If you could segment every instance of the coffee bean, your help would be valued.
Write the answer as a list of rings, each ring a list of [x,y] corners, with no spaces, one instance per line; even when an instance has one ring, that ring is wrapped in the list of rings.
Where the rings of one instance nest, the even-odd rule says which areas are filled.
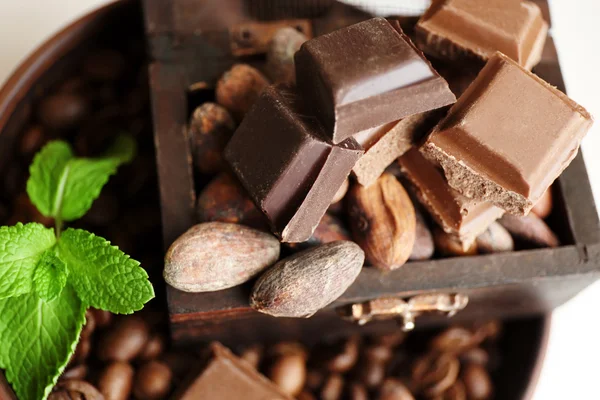
[[[39,106],[38,112],[38,116],[43,125],[53,130],[59,131],[73,128],[83,120],[89,114],[89,107],[85,98],[79,95],[71,93],[57,93],[43,99]]]
[[[465,364],[470,363],[476,364],[480,365],[484,367],[488,364],[489,360],[489,355],[484,349],[477,347],[479,348],[474,348],[466,351],[460,355],[460,361]]]
[[[88,366],[84,364],[79,365],[68,369],[61,375],[60,379],[63,380],[83,380],[86,378],[88,371]]]
[[[149,336],[148,327],[145,321],[136,315],[121,318],[102,338],[98,348],[98,354],[100,359],[104,361],[129,361],[138,356],[145,346]]]
[[[172,380],[172,372],[166,364],[156,361],[150,361],[140,367],[136,374],[133,391],[135,398],[139,400],[155,400],[163,398],[168,394],[171,388]]]
[[[492,395],[492,384],[488,373],[485,368],[480,365],[474,364],[469,364],[464,369],[462,374],[468,398],[474,400],[484,400],[489,399]]]
[[[316,398],[311,392],[307,391],[303,391],[295,398],[298,400],[316,400]]]
[[[386,370],[385,365],[379,362],[367,361],[360,360],[359,364],[358,377],[360,381],[367,387],[371,389],[375,388],[381,385],[384,379],[386,374]]]
[[[461,380],[457,380],[455,383],[442,394],[431,400],[467,400],[467,396],[465,386]]]
[[[435,337],[431,342],[431,348],[437,351],[458,354],[456,353],[461,353],[469,349],[478,345],[480,341],[471,331],[461,327],[452,327],[447,329]]]
[[[110,364],[102,371],[98,380],[98,387],[100,391],[105,397],[106,400],[126,400],[129,398],[132,388],[134,373],[133,367],[127,363],[118,361]]]
[[[343,377],[339,374],[331,374],[327,379],[321,390],[320,395],[320,399],[325,400],[336,400],[340,399],[343,393],[344,383]]]
[[[85,339],[89,338],[93,333],[95,329],[96,325],[96,324],[93,312],[91,310],[87,310],[85,315],[86,319],[86,321],[85,325],[84,325],[81,333],[81,337]]]
[[[276,359],[270,369],[268,376],[283,392],[293,396],[297,395],[303,389],[306,379],[306,359],[303,353],[289,353],[283,355]]]
[[[27,128],[23,134],[22,134],[19,146],[19,151],[22,155],[26,157],[30,157],[40,150],[47,140],[45,133],[42,127],[38,125],[34,125]]]
[[[262,360],[263,350],[262,346],[258,345],[253,346],[249,347],[243,351],[240,357],[256,369],[257,369],[260,364],[261,360]]]
[[[97,327],[102,328],[106,327],[111,324],[113,314],[108,311],[100,310],[92,308],[91,309],[90,309],[92,313],[93,313],[95,322]]]
[[[139,360],[149,361],[158,358],[163,352],[165,348],[165,341],[164,337],[160,334],[155,333],[151,335],[142,351],[139,356]]]
[[[413,364],[412,378],[415,384],[420,390],[424,394],[428,396],[437,396],[441,394],[454,384],[458,376],[460,368],[460,363],[455,357],[449,354],[443,354],[433,353],[420,358]]]
[[[70,364],[77,364],[82,363],[88,358],[91,348],[91,342],[89,338],[82,338],[77,345],[76,349],[69,363]]]
[[[406,386],[398,380],[393,378],[386,379],[381,388],[379,396],[379,400],[414,400],[413,396]]]
[[[475,324],[473,328],[473,335],[480,341],[492,341],[497,340],[501,333],[502,327],[499,321],[495,320],[480,322]]]
[[[365,358],[372,362],[385,364],[390,361],[393,355],[392,350],[390,347],[382,345],[370,345],[364,349]]]
[[[349,400],[368,400],[369,398],[368,392],[364,385],[354,382],[356,383],[351,383],[348,387],[348,396],[347,396]]]
[[[118,52],[111,49],[103,49],[90,52],[84,62],[83,71],[85,75],[93,80],[100,81],[114,81],[120,78],[124,72],[127,63],[122,55]]]
[[[399,330],[398,331],[391,333],[383,335],[375,336],[373,339],[374,342],[381,345],[393,348],[401,344],[405,340],[407,336],[406,332]]]
[[[312,391],[316,391],[322,387],[325,377],[322,371],[314,369],[309,369],[307,373],[306,380],[306,387]]]
[[[82,380],[66,380],[59,383],[56,388],[59,394],[54,397],[49,397],[53,400],[72,400],[76,399],[87,400],[104,400],[103,395],[93,386],[89,383]],[[61,395],[60,392],[64,392]]]
[[[340,351],[327,362],[327,367],[330,372],[344,373],[350,370],[357,363],[359,352],[359,337],[354,336],[344,341]]]

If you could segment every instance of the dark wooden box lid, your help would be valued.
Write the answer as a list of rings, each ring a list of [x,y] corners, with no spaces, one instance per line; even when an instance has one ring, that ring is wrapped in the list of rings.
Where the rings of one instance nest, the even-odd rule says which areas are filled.
[[[526,250],[502,254],[412,262],[389,274],[366,267],[347,292],[326,310],[307,320],[277,319],[259,314],[249,308],[248,300],[251,284],[217,292],[196,294],[186,293],[167,287],[167,293],[173,338],[180,343],[211,338],[216,338],[228,342],[239,340],[268,340],[293,336],[307,338],[352,331],[354,326],[338,318],[331,309],[336,307],[388,296],[405,298],[426,293],[462,293],[470,296],[469,306],[455,318],[462,319],[520,316],[544,313],[562,304],[600,277],[600,226],[583,158],[580,153],[554,186],[557,203],[555,227],[564,245],[554,249]],[[280,6],[275,13],[253,11],[262,19],[257,19],[243,0],[202,1],[190,0],[172,0],[168,2],[145,0],[146,24],[150,45],[155,61],[150,67],[150,73],[165,247],[195,223],[195,191],[190,151],[185,131],[188,114],[187,89],[195,82],[213,82],[234,63],[254,59],[234,56],[233,35],[240,26],[261,26],[281,22],[268,17],[287,18],[283,21],[305,19],[307,10],[298,8],[299,1],[277,1]],[[322,7],[309,10],[312,18],[308,20],[315,35],[368,18],[366,14],[339,3],[322,2]],[[561,90],[565,90],[553,40],[549,36],[541,63],[533,71]],[[439,323],[441,317],[424,318],[420,324]],[[543,9],[547,10],[547,1],[537,0]]]

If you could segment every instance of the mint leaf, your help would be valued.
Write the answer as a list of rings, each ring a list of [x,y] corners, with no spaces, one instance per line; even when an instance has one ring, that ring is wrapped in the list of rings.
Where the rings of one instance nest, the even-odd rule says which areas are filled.
[[[68,164],[74,156],[69,144],[61,141],[51,141],[37,153],[30,167],[30,177],[27,183],[27,192],[31,201],[44,216],[49,217],[54,217],[59,214],[57,207],[61,204],[63,191],[68,169]]]
[[[135,153],[135,143],[133,139],[122,136],[116,140],[107,153],[106,157],[97,159],[87,158],[75,158],[69,145],[64,142],[52,142],[45,146],[35,158],[30,170],[31,175],[27,183],[27,191],[31,200],[45,216],[52,217],[66,221],[72,221],[81,217],[88,211],[94,201],[98,196],[111,175],[115,174],[121,164],[131,161]]]
[[[6,376],[20,400],[39,400],[47,397],[60,376],[74,351],[85,319],[85,308],[70,285],[66,285],[59,297],[47,303],[33,293],[7,299],[0,300],[0,367],[6,371]]]
[[[65,286],[67,281],[68,270],[64,262],[55,255],[53,250],[49,250],[43,254],[34,272],[33,283],[35,291],[42,300],[49,301],[53,300],[58,297]]]
[[[45,228],[42,224],[32,223],[25,225],[17,223],[14,227],[0,227],[0,299],[26,294],[33,290],[33,277],[36,266],[44,253],[55,245],[56,241],[53,229]]]
[[[129,314],[142,308],[144,304],[154,297],[153,287],[148,280],[148,275],[140,266],[139,262],[134,260],[104,239],[84,230],[68,228],[62,235],[58,244],[59,256],[69,267],[69,283],[73,285],[77,293],[85,305],[109,311],[114,313]]]

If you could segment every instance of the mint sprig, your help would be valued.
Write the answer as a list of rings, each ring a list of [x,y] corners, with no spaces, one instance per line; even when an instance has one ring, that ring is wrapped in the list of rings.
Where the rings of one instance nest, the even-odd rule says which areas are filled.
[[[69,222],[81,217],[88,211],[104,186],[120,165],[131,161],[135,153],[135,142],[127,136],[120,136],[102,158],[76,158],[68,142],[51,141],[36,156],[30,168],[30,177],[27,183],[27,192],[32,202],[42,214],[55,219],[56,230],[37,223],[21,224],[0,228],[0,368],[6,369],[6,377],[21,400],[46,399],[75,350],[81,329],[85,321],[85,311],[88,306],[122,314],[129,314],[142,308],[155,295],[146,273],[137,262],[104,239],[81,229],[68,228],[62,232],[64,222]]]

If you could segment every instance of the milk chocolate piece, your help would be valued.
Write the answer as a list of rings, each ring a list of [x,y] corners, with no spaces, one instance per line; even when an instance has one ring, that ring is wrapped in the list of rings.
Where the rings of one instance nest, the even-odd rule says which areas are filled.
[[[418,149],[413,147],[397,160],[404,174],[412,184],[417,197],[444,231],[455,236],[468,246],[480,234],[486,230],[488,226],[503,214],[505,211],[486,202],[479,202],[466,198],[449,186],[439,168],[420,153]]]
[[[424,133],[426,123],[429,113],[422,113],[405,118],[400,121],[367,130],[354,135],[357,142],[365,148],[365,153],[361,159],[357,162],[352,171],[359,183],[364,186],[368,186],[375,182],[378,178],[391,163],[411,148],[414,142]]]
[[[455,102],[455,98],[444,79],[439,76],[422,54],[403,33],[397,21],[391,23],[381,18],[374,18],[307,41],[296,54],[295,59],[298,88],[326,129],[329,137],[336,144],[361,131],[386,124],[419,113],[442,107]]]
[[[364,152],[358,143],[351,138],[335,146],[325,138],[325,132],[321,124],[305,110],[295,92],[288,86],[270,86],[263,93],[253,108],[246,116],[226,148],[225,155],[233,170],[257,206],[267,216],[273,231],[284,242],[303,242],[309,239],[339,189],[357,161]]]
[[[234,399],[257,400],[291,400],[291,398],[280,391],[276,385],[255,370],[251,365],[232,354],[230,350],[218,343],[212,343],[211,348],[211,353],[200,374],[188,382],[171,398],[175,400],[217,400]]]
[[[529,1],[511,0],[439,0],[434,2],[418,23],[416,28],[418,45],[423,51],[435,57],[452,60],[479,59],[486,62],[496,51],[503,52],[524,67],[530,69],[539,62],[549,26],[544,20],[539,6]]]
[[[577,154],[580,142],[591,126],[593,121],[589,113],[564,94],[500,53],[495,53],[473,83],[434,130],[421,150],[439,162],[450,185],[467,197],[483,201],[489,201],[513,214],[525,215]]]

